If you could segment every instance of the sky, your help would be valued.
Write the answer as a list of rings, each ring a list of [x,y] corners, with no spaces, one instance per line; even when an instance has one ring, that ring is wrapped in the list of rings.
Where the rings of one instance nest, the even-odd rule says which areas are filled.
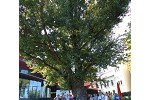
[[[113,29],[113,33],[114,31],[116,36],[120,34],[123,34],[124,33],[126,29],[128,29],[127,25],[129,24],[127,23],[131,21],[131,10],[130,8],[129,11],[123,19],[121,23],[117,24],[119,25],[117,26]],[[131,4],[129,4],[129,6],[131,9]]]
[[[129,11],[123,19],[122,22],[121,22],[113,28],[113,32],[115,33],[115,37],[116,37],[121,34],[125,33],[125,29],[126,30],[129,28],[127,26],[128,24],[131,20],[131,10],[130,8]],[[107,72],[115,69],[113,68],[115,67],[109,67],[109,69],[108,70],[104,70]],[[131,4],[129,4],[129,6],[131,9]],[[120,66],[120,65],[119,64],[119,66]]]

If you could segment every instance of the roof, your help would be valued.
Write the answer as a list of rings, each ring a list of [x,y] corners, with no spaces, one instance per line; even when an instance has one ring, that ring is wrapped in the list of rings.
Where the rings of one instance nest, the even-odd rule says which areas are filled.
[[[19,66],[20,68],[29,69],[29,68],[25,62],[20,60],[19,61]]]
[[[24,60],[23,62],[23,57],[19,56],[19,66],[20,68],[29,69],[29,65],[28,67],[27,64],[25,62]]]
[[[94,90],[98,91],[98,88],[88,88],[88,90]]]
[[[92,86],[90,85],[96,86],[96,82],[86,82],[85,81],[84,86]]]
[[[39,73],[33,73],[27,74],[19,72],[19,78],[28,79],[29,80],[42,81],[44,80],[42,75]],[[26,61],[23,61],[23,57],[19,56],[19,68],[24,69],[29,71],[33,71],[30,69],[29,70],[29,66],[26,66],[28,65],[24,62]]]
[[[96,84],[98,83],[94,82],[85,82],[84,84],[85,88],[86,86],[88,90],[94,90],[98,91],[98,88],[95,88],[89,87],[92,85],[94,87],[96,87]]]
[[[30,80],[40,81],[44,81],[44,79],[33,75],[21,73],[19,73],[19,78]]]

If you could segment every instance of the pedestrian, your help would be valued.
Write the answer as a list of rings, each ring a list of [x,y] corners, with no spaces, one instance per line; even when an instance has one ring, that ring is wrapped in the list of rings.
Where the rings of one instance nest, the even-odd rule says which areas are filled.
[[[99,92],[98,100],[105,100],[105,95],[101,92]]]
[[[69,100],[73,100],[73,97],[70,93]]]
[[[103,100],[108,100],[108,93],[106,91],[105,95],[105,99]]]
[[[64,95],[65,94],[62,94],[61,99],[62,100],[67,100]]]
[[[55,100],[61,100],[60,95],[58,93],[54,99]]]
[[[92,95],[90,95],[90,99],[88,100],[94,100]]]
[[[109,96],[111,93],[109,90],[108,92]]]
[[[66,97],[66,100],[69,100],[70,95],[68,94],[64,97]]]
[[[90,98],[90,94],[87,95],[87,100],[91,99]]]
[[[114,89],[111,97],[112,100],[114,100],[115,95],[115,91]]]
[[[110,95],[110,100],[114,100],[114,97],[111,91],[110,93],[109,97]]]
[[[107,94],[108,98],[108,100],[111,100],[111,94],[110,90]]]
[[[94,94],[93,100],[98,100],[98,98],[97,94]]]
[[[115,93],[114,100],[121,100],[117,93]]]

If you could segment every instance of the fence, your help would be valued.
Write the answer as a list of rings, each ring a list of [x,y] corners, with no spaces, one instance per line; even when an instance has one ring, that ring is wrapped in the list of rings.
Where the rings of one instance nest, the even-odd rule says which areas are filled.
[[[19,89],[19,96],[20,100],[30,100],[30,98],[33,98],[31,100],[35,100],[33,99],[38,100],[48,100],[46,99],[42,99],[45,98],[52,98],[50,97],[56,94],[53,92],[52,93],[50,88],[47,88],[43,86],[44,87],[38,86],[20,86]],[[39,99],[34,99],[36,98],[41,98]]]

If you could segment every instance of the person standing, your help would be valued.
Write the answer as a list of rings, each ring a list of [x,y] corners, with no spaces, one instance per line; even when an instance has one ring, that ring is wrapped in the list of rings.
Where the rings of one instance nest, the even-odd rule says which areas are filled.
[[[70,93],[69,100],[73,100],[73,97]]]
[[[67,100],[64,95],[64,93],[61,97],[61,100]]]
[[[93,100],[98,100],[98,98],[97,94],[94,94]]]
[[[91,94],[89,100],[94,100],[92,95]]]
[[[115,91],[113,89],[113,92],[111,96],[111,100],[114,100],[115,95]]]
[[[115,93],[114,100],[121,100],[117,93]]]
[[[70,95],[68,94],[64,97],[66,97],[66,100],[69,100]]]
[[[98,100],[105,100],[105,95],[101,92],[99,92]]]
[[[111,100],[111,92],[109,90],[107,97],[108,95],[108,100]]]
[[[91,99],[90,98],[90,94],[87,95],[87,100]]]
[[[105,95],[105,99],[103,100],[109,100],[108,97],[108,93],[106,91]]]
[[[55,96],[54,100],[61,100],[59,93],[57,96],[56,94],[56,98]]]
[[[112,93],[111,91],[109,95],[110,99],[110,100],[114,100],[114,98],[112,94]]]

